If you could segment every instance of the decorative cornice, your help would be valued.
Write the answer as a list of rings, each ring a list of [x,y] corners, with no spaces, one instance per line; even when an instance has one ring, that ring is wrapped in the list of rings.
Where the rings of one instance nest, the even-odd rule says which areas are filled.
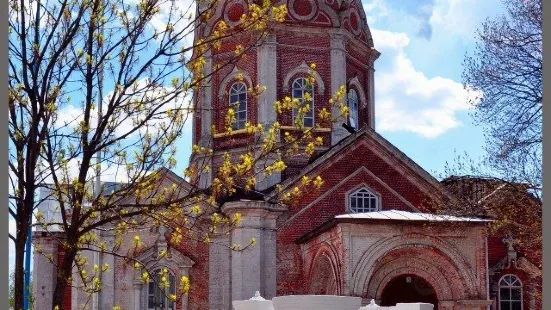
[[[301,131],[303,130],[299,128],[294,126],[280,126],[280,130],[297,131]],[[330,128],[321,127],[319,128],[312,128],[311,130],[314,132],[331,132],[332,129]]]
[[[237,130],[233,130],[230,132],[226,132],[213,134],[213,137],[216,138],[224,137],[229,136],[241,134],[248,133],[248,130],[246,129],[239,129]]]

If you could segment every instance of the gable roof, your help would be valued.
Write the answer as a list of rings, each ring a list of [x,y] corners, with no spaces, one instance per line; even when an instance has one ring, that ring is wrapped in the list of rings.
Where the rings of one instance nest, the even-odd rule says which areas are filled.
[[[331,158],[347,148],[352,146],[363,137],[367,137],[382,147],[382,149],[388,152],[392,158],[397,160],[410,169],[426,183],[421,189],[431,197],[441,201],[443,197],[455,201],[456,197],[447,190],[445,186],[396,147],[370,127],[367,126],[343,139],[323,153],[310,163],[298,174],[282,182],[279,190],[283,191],[300,180],[305,175],[309,174],[322,165]],[[272,200],[278,193],[277,189],[266,195],[266,200]]]

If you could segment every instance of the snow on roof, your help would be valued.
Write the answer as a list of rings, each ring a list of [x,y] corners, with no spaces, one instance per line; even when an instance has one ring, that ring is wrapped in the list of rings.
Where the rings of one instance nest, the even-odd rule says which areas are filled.
[[[490,222],[490,220],[477,218],[458,217],[450,215],[440,215],[425,213],[416,213],[404,211],[396,210],[386,210],[384,211],[380,211],[361,213],[354,213],[338,215],[334,218],[339,219],[362,219],[385,220],[421,221],[442,222],[450,221],[448,222]]]

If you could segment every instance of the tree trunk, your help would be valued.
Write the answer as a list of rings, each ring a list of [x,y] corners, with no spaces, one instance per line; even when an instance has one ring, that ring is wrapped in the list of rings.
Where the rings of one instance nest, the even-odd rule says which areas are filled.
[[[27,229],[22,228],[16,233],[15,252],[15,262],[14,289],[14,310],[22,310],[24,302],[24,265],[25,245],[27,233]]]
[[[76,256],[75,250],[71,248],[63,248],[64,253],[62,261],[59,261],[57,267],[57,279],[53,293],[52,306],[53,310],[57,305],[59,310],[63,310],[63,302],[66,291],[70,289],[70,285],[69,278],[72,274],[72,270],[73,262]]]

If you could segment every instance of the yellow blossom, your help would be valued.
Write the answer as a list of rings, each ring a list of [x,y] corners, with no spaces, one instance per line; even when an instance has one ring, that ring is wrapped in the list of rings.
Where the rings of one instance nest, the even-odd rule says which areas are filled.
[[[322,176],[317,176],[315,179],[314,177],[313,184],[316,188],[320,188],[323,184],[324,183],[321,177]]]
[[[244,48],[243,45],[239,44],[237,45],[236,46],[234,52],[237,56],[243,53],[244,52]]]
[[[133,240],[135,247],[140,247],[142,243],[141,244],[141,239],[139,235],[135,235]]]
[[[232,221],[236,223],[239,223],[241,221],[242,217],[243,216],[239,213],[234,213],[232,217]]]
[[[321,120],[328,120],[331,116],[331,112],[329,112],[326,108],[322,108],[319,112],[318,115]]]
[[[309,155],[311,156],[315,151],[315,144],[313,142],[309,142],[306,147],[305,152]]]
[[[192,214],[199,214],[201,212],[201,208],[200,205],[196,204],[197,205],[192,206],[190,212],[191,210]]]
[[[185,294],[187,294],[189,292],[190,286],[190,282],[188,277],[186,276],[182,276],[180,280],[180,290]]]
[[[211,215],[211,219],[214,225],[215,224],[216,224],[220,222],[221,218],[221,217],[219,213],[214,213]]]
[[[141,276],[141,279],[143,283],[147,283],[149,279],[149,273],[145,272],[143,272]]]

